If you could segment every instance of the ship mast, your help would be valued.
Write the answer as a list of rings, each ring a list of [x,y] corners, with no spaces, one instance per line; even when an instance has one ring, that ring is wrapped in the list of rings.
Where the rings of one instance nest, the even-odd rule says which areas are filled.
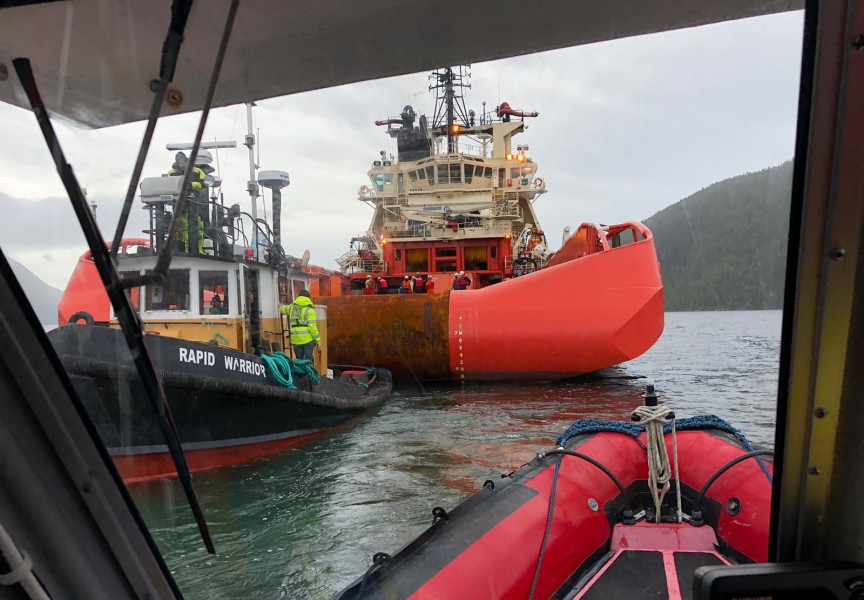
[[[258,182],[255,176],[255,170],[259,167],[255,162],[255,134],[252,130],[252,108],[256,104],[253,102],[246,102],[246,138],[243,145],[249,148],[249,180],[246,184],[246,189],[249,193],[249,198],[252,202],[252,231],[253,247],[255,250],[255,260],[258,260],[258,238],[255,234],[258,223]]]
[[[460,65],[456,67],[449,67],[431,72],[430,79],[437,83],[429,86],[429,90],[435,92],[435,108],[432,127],[437,128],[446,126],[448,154],[456,152],[456,139],[458,134],[454,125],[465,127],[473,126],[473,112],[466,110],[464,98],[461,92],[461,88],[471,89],[471,85],[464,81],[470,77],[470,65]]]

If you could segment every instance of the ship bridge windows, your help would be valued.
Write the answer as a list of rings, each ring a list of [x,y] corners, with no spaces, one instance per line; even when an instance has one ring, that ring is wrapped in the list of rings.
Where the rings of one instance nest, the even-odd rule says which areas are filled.
[[[438,177],[437,181],[439,184],[456,183],[460,183],[462,180],[462,176],[461,163],[453,163],[449,164],[438,164]]]
[[[475,166],[472,164],[465,164],[465,183],[468,184],[472,183],[473,178],[475,169]],[[482,168],[478,168],[478,170],[482,171]]]
[[[408,173],[410,181],[415,183],[418,179],[418,172],[416,171],[409,171]]]
[[[374,177],[374,185],[377,191],[383,191],[384,185],[393,183],[393,177],[392,173],[388,173],[384,174],[376,174]]]
[[[145,289],[145,310],[150,311],[159,310],[182,311],[189,311],[191,306],[190,299],[190,270],[169,270],[163,285],[148,285]]]
[[[430,183],[434,183],[435,179],[435,177],[434,166],[429,166],[425,168],[426,177],[427,179]]]
[[[209,314],[216,315],[229,313],[228,276],[228,271],[199,271],[199,309],[201,314]]]

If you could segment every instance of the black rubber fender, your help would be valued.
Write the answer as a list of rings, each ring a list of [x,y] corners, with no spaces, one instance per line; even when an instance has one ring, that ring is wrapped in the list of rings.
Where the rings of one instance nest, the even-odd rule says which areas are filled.
[[[83,319],[86,325],[93,325],[95,322],[94,317],[88,312],[83,310],[73,313],[75,314],[71,315],[68,321],[69,324],[76,324]]]

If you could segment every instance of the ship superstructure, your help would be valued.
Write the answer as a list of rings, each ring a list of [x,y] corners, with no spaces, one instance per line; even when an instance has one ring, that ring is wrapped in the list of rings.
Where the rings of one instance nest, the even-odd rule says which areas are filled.
[[[482,287],[545,267],[549,250],[532,203],[547,190],[544,180],[537,176],[538,166],[529,153],[529,145],[514,144],[513,138],[527,129],[526,117],[537,117],[539,113],[514,110],[506,102],[477,116],[473,110],[466,110],[462,93],[469,75],[466,67],[451,67],[432,72],[430,89],[436,96],[435,112],[431,123],[410,106],[405,106],[400,116],[377,121],[397,143],[397,156],[382,151],[368,172],[369,184],[360,187],[357,198],[375,208],[367,234],[353,238],[351,250],[336,260],[352,280],[352,289],[361,289],[367,274],[385,278],[393,290],[404,277],[418,274],[439,276],[445,280],[438,289],[449,289],[447,278],[463,270],[473,278],[473,289]]]

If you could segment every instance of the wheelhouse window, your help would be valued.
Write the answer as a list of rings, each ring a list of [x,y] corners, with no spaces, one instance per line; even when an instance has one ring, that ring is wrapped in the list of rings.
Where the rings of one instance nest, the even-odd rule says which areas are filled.
[[[468,184],[472,183],[474,172],[475,166],[472,164],[465,164],[465,183]]]
[[[201,271],[199,274],[199,309],[201,314],[229,314],[228,277],[228,271]]]
[[[135,287],[130,289],[125,289],[124,292],[129,300],[133,309],[137,312],[139,308],[140,298],[140,287]],[[120,280],[128,279],[139,276],[138,271],[121,271],[119,275]]]
[[[155,310],[190,311],[190,270],[170,270],[163,285],[148,285],[145,289],[145,310],[151,311]]]
[[[449,178],[451,183],[457,183],[461,182],[461,164],[457,163],[449,164]]]

